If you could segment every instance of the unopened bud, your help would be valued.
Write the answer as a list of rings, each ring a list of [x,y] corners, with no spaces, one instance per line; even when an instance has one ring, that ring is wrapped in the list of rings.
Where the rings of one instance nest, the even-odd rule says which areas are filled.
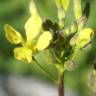
[[[79,19],[82,15],[81,2],[81,0],[73,0],[74,10],[74,12],[76,19]]]
[[[64,29],[60,32],[60,35],[64,37],[69,36],[77,32],[78,29],[77,22],[72,23],[69,27],[68,27]]]
[[[58,10],[58,14],[59,24],[62,29],[64,26],[64,21],[66,14],[66,12],[68,8],[69,2],[71,0],[55,0],[56,5]]]

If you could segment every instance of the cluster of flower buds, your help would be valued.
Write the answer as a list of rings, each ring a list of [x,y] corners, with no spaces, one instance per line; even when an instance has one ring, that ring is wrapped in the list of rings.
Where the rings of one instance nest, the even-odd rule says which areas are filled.
[[[93,29],[92,29],[88,27],[86,27],[86,24],[89,16],[90,10],[90,3],[87,2],[83,11],[81,5],[81,0],[55,0],[57,6],[58,12],[57,10],[58,16],[58,21],[60,22],[56,23],[52,23],[52,22],[48,20],[49,22],[46,21],[44,24],[45,26],[43,27],[46,27],[47,23],[49,23],[49,25],[53,25],[47,30],[51,30],[49,31],[53,32],[53,40],[51,44],[51,48],[52,46],[54,50],[57,57],[57,61],[59,64],[63,64],[64,69],[71,70],[75,68],[77,66],[73,65],[75,64],[74,59],[75,54],[74,56],[75,51],[79,50],[86,47],[87,45],[91,44],[94,33]],[[73,21],[70,25],[66,27],[65,24],[66,26],[65,22],[69,5],[71,4],[69,3],[73,3],[74,14],[75,16],[75,21]]]

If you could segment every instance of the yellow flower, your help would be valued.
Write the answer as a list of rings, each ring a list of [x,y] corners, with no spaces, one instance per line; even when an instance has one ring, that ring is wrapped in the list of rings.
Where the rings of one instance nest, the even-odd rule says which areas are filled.
[[[84,46],[90,42],[92,38],[94,33],[92,29],[90,28],[85,28],[79,32],[71,39],[70,44],[70,45],[74,45],[80,48],[84,47]]]
[[[50,42],[52,39],[52,34],[48,31],[43,31],[42,33],[41,29],[42,25],[42,20],[38,13],[37,12],[36,7],[33,1],[32,2],[30,6],[31,17],[29,18],[25,24],[26,38],[26,40],[24,40],[20,33],[17,31],[11,26],[7,24],[4,27],[5,31],[5,35],[8,41],[13,44],[21,44],[21,47],[18,47],[14,49],[14,55],[17,60],[25,61],[29,63],[32,61],[32,55],[36,54],[36,52],[40,51],[46,48],[47,48],[50,43]]]

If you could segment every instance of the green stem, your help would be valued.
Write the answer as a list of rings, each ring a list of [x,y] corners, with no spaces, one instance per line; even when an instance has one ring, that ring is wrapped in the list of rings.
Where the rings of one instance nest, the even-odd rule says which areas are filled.
[[[54,78],[54,76],[44,69],[40,64],[35,58],[34,56],[33,59],[36,63],[36,67],[44,74],[49,78],[55,82],[57,82],[57,80],[58,79]]]

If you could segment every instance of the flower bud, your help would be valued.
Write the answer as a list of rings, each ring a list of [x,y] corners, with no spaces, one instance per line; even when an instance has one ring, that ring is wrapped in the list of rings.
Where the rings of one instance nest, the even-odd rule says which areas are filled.
[[[77,32],[78,29],[77,22],[75,22],[68,27],[64,29],[60,32],[60,35],[64,37],[69,36]]]
[[[89,72],[88,77],[88,87],[91,89],[92,93],[96,93],[96,70],[93,69]]]
[[[81,2],[81,0],[73,0],[74,10],[74,12],[76,19],[79,19],[82,15]]]

